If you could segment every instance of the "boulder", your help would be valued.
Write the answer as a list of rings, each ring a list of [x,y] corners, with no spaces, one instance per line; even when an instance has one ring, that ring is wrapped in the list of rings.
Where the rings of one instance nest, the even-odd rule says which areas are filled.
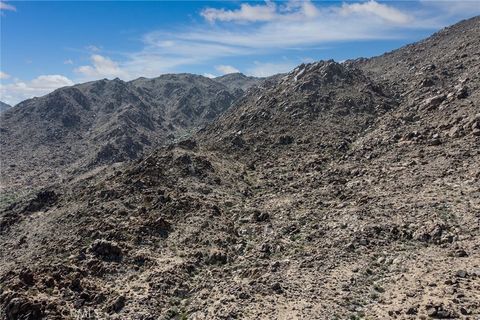
[[[25,298],[21,297],[17,297],[12,299],[6,304],[5,309],[6,320],[15,320],[19,319],[26,320],[34,320],[41,319],[43,314],[42,309],[40,304],[31,301]]]
[[[90,245],[89,251],[96,256],[106,260],[117,260],[121,259],[122,255],[122,251],[118,244],[112,241],[101,239],[97,239]]]

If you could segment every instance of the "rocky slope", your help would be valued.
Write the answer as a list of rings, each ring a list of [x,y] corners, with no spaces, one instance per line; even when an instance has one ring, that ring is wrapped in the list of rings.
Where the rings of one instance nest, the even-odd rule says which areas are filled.
[[[80,312],[97,318],[190,319],[476,319],[480,314],[480,135],[480,60],[479,17],[449,27],[428,39],[377,58],[339,63],[324,61],[300,66],[277,81],[266,81],[239,100],[237,104],[192,138],[161,148],[135,162],[103,170],[69,183],[56,185],[13,204],[0,214],[0,284],[0,301],[6,319],[45,317],[51,319],[75,318]]]
[[[205,77],[188,74],[171,74],[152,79],[142,78],[128,82],[117,79],[110,81],[106,79],[59,89],[43,97],[26,100],[1,115],[0,122],[2,135],[0,140],[2,172],[2,184],[10,188],[42,185],[60,180],[98,166],[133,159],[147,151],[166,142],[170,142],[194,131],[213,119],[231,105],[254,81],[249,78],[225,85]]]

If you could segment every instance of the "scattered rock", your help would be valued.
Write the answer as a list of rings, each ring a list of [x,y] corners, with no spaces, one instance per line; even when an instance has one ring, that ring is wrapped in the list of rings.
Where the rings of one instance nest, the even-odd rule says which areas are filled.
[[[422,108],[426,108],[429,110],[430,110],[437,107],[446,99],[446,95],[445,94],[441,94],[429,98],[425,100],[424,101],[422,104]]]
[[[279,282],[276,282],[272,284],[271,288],[275,293],[279,294],[283,293],[283,289]]]
[[[28,286],[32,286],[35,282],[34,275],[32,271],[28,269],[25,269],[20,272],[19,277],[22,282]]]
[[[122,296],[117,297],[117,298],[111,305],[109,309],[114,312],[119,312],[125,306],[126,300],[125,296],[122,295]]]
[[[267,221],[270,217],[268,213],[260,211],[261,210],[254,210],[254,212],[252,214],[252,221],[257,222],[262,222]]]
[[[212,249],[209,254],[207,259],[207,263],[210,264],[223,264],[227,263],[228,259],[228,258],[227,254],[223,251],[218,249]]]
[[[468,257],[468,255],[466,251],[462,249],[457,249],[454,254],[457,257]]]
[[[9,320],[15,320],[19,319],[26,320],[34,320],[41,319],[43,314],[42,309],[40,304],[34,303],[29,300],[25,298],[18,297],[10,300],[6,305],[5,309],[6,319]]]
[[[288,135],[283,135],[279,137],[278,143],[281,145],[288,145],[293,143],[294,142],[294,138],[292,136]]]
[[[467,309],[463,307],[460,308],[460,313],[463,315],[468,315],[472,313]]]
[[[456,89],[457,89],[456,93],[456,97],[459,99],[463,99],[469,96],[468,88],[465,86],[457,86]]]
[[[122,251],[118,244],[112,241],[101,239],[96,239],[91,245],[89,249],[93,254],[106,260],[117,260],[121,259],[122,255]]]
[[[172,226],[171,223],[162,217],[160,217],[156,219],[157,220],[147,222],[144,226],[141,227],[142,231],[147,233],[159,235],[165,239],[172,230]]]
[[[231,140],[231,144],[235,147],[239,148],[243,148],[245,144],[245,140],[241,137],[240,136],[236,136]]]
[[[416,315],[418,312],[418,306],[414,306],[409,308],[408,308],[406,312],[407,315]]]
[[[468,274],[465,270],[458,270],[455,274],[456,277],[461,278],[466,278]]]
[[[436,304],[434,305],[430,304],[426,306],[426,311],[428,316],[437,319],[441,319],[456,318],[457,316],[454,312],[447,309],[444,305],[440,304]]]
[[[193,150],[197,147],[197,143],[195,140],[191,139],[185,139],[187,140],[183,140],[179,142],[178,141],[178,146],[183,149],[189,150]]]
[[[54,191],[48,190],[44,190],[46,191],[41,191],[37,193],[35,198],[29,202],[29,203],[24,210],[26,212],[33,212],[41,210],[46,208],[50,206],[56,202],[58,198],[58,196]]]

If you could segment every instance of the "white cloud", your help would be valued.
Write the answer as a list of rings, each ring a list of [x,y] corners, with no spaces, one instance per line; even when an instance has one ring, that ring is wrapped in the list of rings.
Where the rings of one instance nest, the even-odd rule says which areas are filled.
[[[2,71],[0,71],[0,79],[6,79],[10,78],[10,75]]]
[[[217,76],[213,74],[209,73],[204,73],[203,76],[209,78],[216,78]]]
[[[208,8],[202,11],[201,14],[206,20],[210,22],[219,21],[246,21],[250,22],[261,21],[269,21],[274,19],[276,15],[276,5],[271,2],[267,2],[266,5],[252,5],[245,3],[240,5],[240,9],[234,10],[217,9],[213,8]]]
[[[264,5],[259,5],[241,4],[240,8],[236,10],[231,10],[211,8],[204,9],[200,14],[209,22],[250,22],[295,21],[300,21],[306,19],[313,19],[325,15],[340,15],[344,17],[352,16],[353,14],[361,16],[378,17],[391,23],[404,24],[411,22],[411,17],[407,14],[389,5],[379,3],[375,0],[371,0],[362,3],[342,4],[341,7],[334,5],[321,9],[309,0],[304,1],[290,1],[283,5],[276,5],[275,3],[267,1]],[[349,23],[348,19],[345,23]]]
[[[261,77],[266,77],[280,73],[284,73],[290,71],[298,64],[293,62],[265,63],[255,61],[252,68],[247,69],[246,74],[250,76]]]
[[[308,0],[302,1],[303,0],[298,0],[296,1],[295,0],[287,2],[285,6],[280,8],[280,11],[283,12],[292,13],[292,12],[297,14],[292,15],[300,19],[304,17],[311,18],[317,17],[320,13],[320,11],[313,3]],[[290,17],[291,18],[292,14]]]
[[[97,46],[93,45],[87,45],[89,46],[85,47],[88,51],[93,52],[97,52],[101,51],[101,48]]]
[[[248,25],[222,24],[222,27],[198,28],[175,34],[176,40],[181,40],[189,43],[215,45],[222,47],[224,51],[228,49],[241,49],[249,53],[258,53],[258,50],[271,50],[308,47],[315,46],[328,42],[354,40],[391,39],[400,37],[402,31],[408,30],[413,27],[423,27],[418,23],[414,24],[415,17],[413,12],[408,13],[389,5],[371,0],[365,3],[343,4],[332,4],[328,6],[317,6],[309,1],[291,1],[284,5],[274,5],[270,3],[254,7],[274,9],[274,13],[262,22]],[[225,12],[236,13],[239,18],[236,21],[243,17],[244,21],[249,20],[238,12],[246,12],[243,5],[239,10],[230,11],[218,9],[212,12]],[[213,15],[207,16],[203,16],[211,22]],[[219,22],[227,20],[218,18]],[[425,23],[424,27],[429,27]]]
[[[37,96],[42,96],[58,88],[66,86],[70,86],[74,84],[73,81],[66,77],[61,75],[42,75],[30,81],[25,81],[17,80],[12,83],[0,85],[0,100],[13,105],[23,100]]]
[[[240,72],[239,70],[232,66],[228,65],[217,65],[219,66],[215,66],[215,69],[223,74],[237,73]]]
[[[437,13],[437,18],[441,18],[445,16],[452,16],[456,19],[461,19],[467,17],[472,17],[476,15],[480,14],[480,7],[477,0],[468,0],[464,1],[460,0],[454,1],[438,1],[424,0],[420,0],[420,3],[426,7],[428,7],[431,11],[435,10]]]
[[[240,8],[236,10],[231,10],[211,8],[204,9],[201,14],[207,21],[212,22],[218,21],[221,22],[238,22],[242,23],[251,22],[268,22],[282,20],[300,20],[306,18],[313,18],[318,16],[320,11],[311,1],[307,0],[303,1],[292,0],[278,6],[274,2],[266,1],[264,5],[252,5],[245,3],[240,5]]]
[[[12,5],[8,4],[4,2],[0,2],[0,10],[16,11],[16,7]]]
[[[109,57],[105,57],[97,54],[95,54],[90,57],[93,65],[87,65],[81,66],[75,69],[75,72],[79,73],[86,79],[110,78],[114,77],[129,78],[128,73],[120,68],[117,62],[113,61]]]
[[[68,59],[63,62],[63,63],[67,65],[72,65],[73,64],[73,60],[69,59]]]
[[[361,3],[343,4],[340,11],[343,16],[350,16],[354,14],[366,16],[378,17],[388,22],[399,24],[406,24],[412,21],[412,17],[405,13],[399,10],[387,5],[379,3],[373,0],[369,0],[368,2]]]
[[[32,87],[39,89],[55,89],[60,87],[73,85],[72,81],[66,77],[61,75],[42,75],[32,80],[31,83]]]

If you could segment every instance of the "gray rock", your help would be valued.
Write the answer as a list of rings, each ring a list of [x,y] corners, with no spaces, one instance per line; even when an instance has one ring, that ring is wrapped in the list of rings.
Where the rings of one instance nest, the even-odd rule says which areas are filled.
[[[116,242],[110,241],[102,239],[97,239],[90,245],[89,251],[95,255],[104,259],[111,260],[116,260],[121,259],[122,255],[122,250]]]
[[[455,274],[456,277],[461,278],[466,278],[468,274],[465,270],[458,270]]]

